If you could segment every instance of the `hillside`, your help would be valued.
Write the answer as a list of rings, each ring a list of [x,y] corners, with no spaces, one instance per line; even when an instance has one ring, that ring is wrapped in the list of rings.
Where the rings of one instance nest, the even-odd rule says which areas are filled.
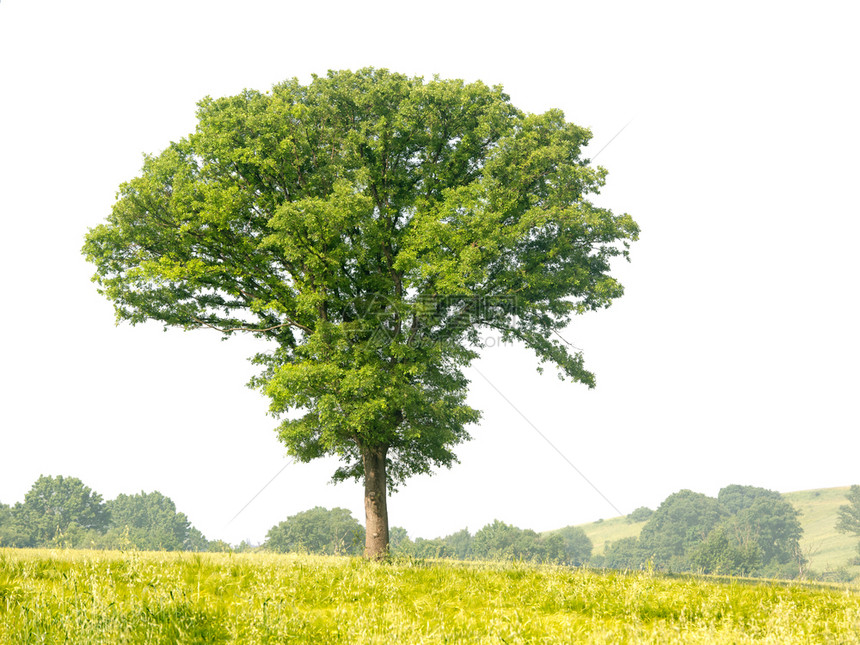
[[[800,520],[804,531],[801,546],[810,561],[811,568],[818,572],[832,571],[846,565],[849,560],[857,555],[857,537],[836,532],[834,528],[837,520],[837,509],[846,502],[846,497],[849,487],[843,487],[783,493],[783,495],[800,513]],[[637,536],[646,522],[630,523],[623,516],[580,525],[593,542],[595,555],[603,553],[606,543],[627,537]],[[860,566],[852,566],[847,568],[850,573],[860,576]]]
[[[849,486],[836,488],[822,489],[785,493],[784,497],[801,513],[800,519],[804,530],[801,546],[809,559],[812,569],[822,572],[839,568],[857,555],[857,537],[835,531],[838,508],[846,503],[846,496]],[[847,568],[850,572],[860,575],[860,567],[854,566]]]

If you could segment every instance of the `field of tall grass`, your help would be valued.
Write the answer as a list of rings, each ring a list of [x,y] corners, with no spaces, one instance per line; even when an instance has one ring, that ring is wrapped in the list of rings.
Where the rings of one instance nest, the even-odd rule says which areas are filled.
[[[666,577],[646,572],[620,573],[537,565],[403,561],[378,565],[361,559],[298,555],[153,553],[0,549],[0,643],[572,643],[860,643],[860,599],[855,588],[807,586],[691,577]]]

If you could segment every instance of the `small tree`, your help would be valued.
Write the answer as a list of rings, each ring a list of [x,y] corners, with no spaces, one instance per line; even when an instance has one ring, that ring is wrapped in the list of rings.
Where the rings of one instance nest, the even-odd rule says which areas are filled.
[[[570,526],[562,529],[541,535],[538,544],[540,551],[540,557],[544,560],[572,566],[581,566],[591,558],[593,547],[593,543],[581,527]]]
[[[123,184],[108,222],[88,232],[84,253],[98,267],[94,279],[115,306],[117,319],[137,323],[152,319],[184,329],[213,328],[228,336],[243,331],[274,343],[276,350],[255,356],[263,372],[251,383],[270,397],[272,414],[285,416],[278,431],[289,452],[301,462],[332,454],[343,460],[333,479],[364,479],[368,557],[382,557],[389,546],[387,492],[410,477],[457,461],[452,448],[469,437],[466,428],[480,417],[466,402],[468,380],[462,371],[479,355],[486,329],[531,348],[540,362],[556,366],[563,377],[594,387],[594,376],[584,368],[583,357],[557,336],[574,315],[608,306],[624,289],[609,273],[612,258],[626,255],[639,230],[632,218],[592,205],[587,198],[604,184],[606,172],[582,156],[591,132],[567,122],[559,109],[533,116],[515,108],[500,87],[435,79],[429,82],[377,69],[328,73],[305,86],[294,80],[277,85],[267,94],[247,90],[238,96],[200,101],[196,132],[145,161],[141,176]]]
[[[835,529],[840,532],[853,534],[860,537],[860,486],[856,485],[852,485],[847,495],[849,503],[838,508],[838,519]],[[860,565],[860,542],[858,542],[858,557],[853,561]]]
[[[269,530],[264,547],[269,550],[281,552],[302,551],[323,554],[354,554],[361,551],[361,543],[364,539],[364,530],[348,509],[336,508],[329,510],[322,507],[315,508],[295,514]]]

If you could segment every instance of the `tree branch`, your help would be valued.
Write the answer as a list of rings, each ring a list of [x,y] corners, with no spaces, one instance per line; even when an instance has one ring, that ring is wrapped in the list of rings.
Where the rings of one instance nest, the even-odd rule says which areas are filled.
[[[199,324],[216,330],[225,334],[235,331],[263,332],[270,331],[288,326],[294,326],[308,333],[313,333],[313,330],[297,322],[290,319],[285,323],[265,328],[241,327],[237,327],[222,329],[214,325],[208,323],[196,317],[192,317],[193,320]]]

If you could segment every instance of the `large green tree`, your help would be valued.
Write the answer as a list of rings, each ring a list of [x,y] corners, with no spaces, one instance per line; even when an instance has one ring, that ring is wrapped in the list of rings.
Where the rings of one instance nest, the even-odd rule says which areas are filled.
[[[264,93],[248,90],[236,96],[200,101],[196,132],[145,160],[141,175],[122,185],[109,220],[88,233],[83,252],[98,267],[94,279],[114,305],[118,321],[137,323],[152,319],[184,329],[213,328],[227,335],[246,332],[273,343],[275,349],[255,356],[262,370],[251,383],[271,398],[271,411],[282,418],[279,437],[298,461],[334,454],[343,462],[333,479],[364,479],[368,557],[381,557],[388,545],[387,493],[410,476],[455,462],[454,446],[468,438],[467,428],[480,414],[465,403],[468,381],[462,370],[477,357],[489,330],[505,341],[520,341],[570,380],[595,385],[582,357],[557,335],[576,314],[607,306],[623,289],[609,273],[612,258],[626,254],[639,229],[632,219],[595,206],[586,198],[601,188],[607,172],[582,156],[591,132],[566,121],[561,110],[529,115],[516,108],[501,88],[453,80],[412,78],[382,70],[332,72],[305,85],[291,79]]]
[[[35,547],[53,545],[83,546],[107,529],[110,517],[100,494],[87,487],[79,478],[43,475],[38,478],[27,493],[23,503],[17,503],[12,512],[12,518],[18,542],[15,546]]]
[[[733,516],[724,522],[724,526],[739,548],[748,553],[754,550],[759,554],[759,563],[765,572],[777,573],[780,565],[786,565],[800,557],[801,552],[799,542],[803,532],[799,519],[799,513],[779,492],[752,486],[731,485],[721,490],[718,495],[718,500]]]
[[[107,502],[107,508],[111,517],[111,527],[107,538],[109,543],[121,544],[125,540],[138,549],[155,551],[160,550],[205,550],[205,545],[191,542],[198,536],[184,513],[177,512],[175,504],[171,499],[156,491],[149,493],[142,492],[134,495],[119,494],[114,500]]]
[[[721,506],[717,499],[686,489],[671,495],[659,506],[642,529],[639,538],[639,545],[643,551],[653,558],[654,564],[676,570],[685,570],[689,565],[687,558],[688,550],[705,539],[714,527],[730,514]]]

